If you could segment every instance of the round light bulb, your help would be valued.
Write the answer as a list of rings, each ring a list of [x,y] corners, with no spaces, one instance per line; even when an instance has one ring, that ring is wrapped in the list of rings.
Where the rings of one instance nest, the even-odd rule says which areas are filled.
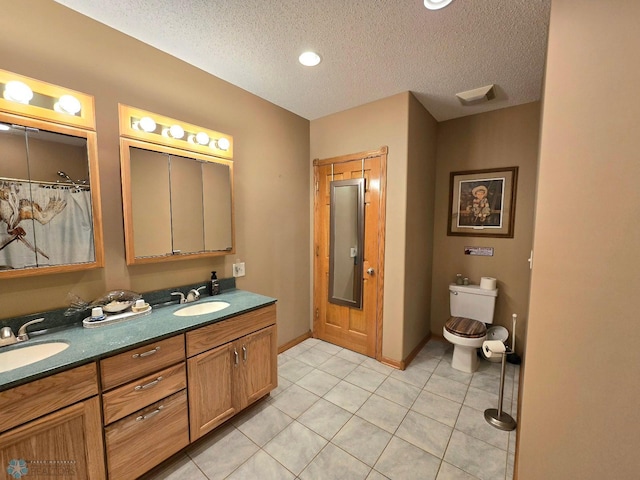
[[[183,138],[185,133],[184,129],[179,125],[175,124],[170,127],[169,130],[170,135],[174,138],[179,139]]]
[[[10,81],[6,83],[3,95],[3,97],[7,100],[24,104],[28,104],[33,97],[33,92],[29,86],[22,82],[18,81]]]
[[[156,122],[150,117],[144,117],[140,119],[139,124],[140,128],[146,132],[150,133],[156,130]]]
[[[3,123],[0,123],[0,131],[9,131],[11,128],[11,126]]]
[[[453,0],[424,0],[424,4],[427,9],[434,10],[442,9],[443,8],[450,4]]]
[[[75,97],[71,95],[66,94],[61,96],[56,104],[60,109],[63,113],[67,113],[72,115],[76,115],[81,109],[81,104],[79,100]]]
[[[195,139],[198,144],[203,145],[208,145],[209,143],[209,137],[207,133],[203,132],[199,132],[198,134],[197,132]]]
[[[299,57],[299,61],[302,65],[307,66],[315,66],[319,64],[321,60],[321,58],[317,53],[310,51],[302,53]]]
[[[226,138],[221,138],[217,140],[217,148],[224,151],[228,150],[230,146],[230,141]]]

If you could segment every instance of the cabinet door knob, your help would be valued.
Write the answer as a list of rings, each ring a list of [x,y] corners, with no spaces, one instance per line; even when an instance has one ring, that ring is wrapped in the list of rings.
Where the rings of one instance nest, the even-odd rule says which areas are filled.
[[[243,354],[243,360],[245,364],[247,361],[247,349],[245,345],[242,346]]]
[[[236,366],[237,367],[239,363],[239,355],[237,351],[238,350],[234,348],[234,366]]]

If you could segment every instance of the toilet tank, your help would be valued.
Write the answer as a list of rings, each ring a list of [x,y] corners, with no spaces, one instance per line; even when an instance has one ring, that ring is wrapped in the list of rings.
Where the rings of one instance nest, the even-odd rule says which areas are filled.
[[[455,284],[449,284],[450,298],[450,312],[452,317],[464,317],[480,321],[489,324],[493,323],[493,319],[495,307],[495,303],[498,293],[498,289],[483,289],[478,285],[467,285],[463,286]]]

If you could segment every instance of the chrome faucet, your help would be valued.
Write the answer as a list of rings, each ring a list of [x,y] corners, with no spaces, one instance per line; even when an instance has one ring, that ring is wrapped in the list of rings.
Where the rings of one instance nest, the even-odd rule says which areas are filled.
[[[180,297],[179,300],[179,304],[183,304],[187,302],[186,301],[184,294],[181,292],[172,292],[171,294],[172,296],[177,295],[181,296]]]
[[[28,340],[29,336],[27,332],[27,327],[34,324],[44,321],[44,318],[40,318],[29,321],[24,324],[19,328],[17,336],[15,335],[10,327],[3,327],[0,331],[0,346],[10,345],[16,343]]]
[[[186,303],[188,303],[193,302],[199,299],[201,294],[200,295],[200,290],[207,288],[205,287],[207,286],[202,286],[195,289],[190,290],[186,298],[185,304]]]

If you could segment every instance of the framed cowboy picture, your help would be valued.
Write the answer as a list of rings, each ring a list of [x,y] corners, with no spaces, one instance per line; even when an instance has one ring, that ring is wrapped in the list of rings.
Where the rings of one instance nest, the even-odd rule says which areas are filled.
[[[450,192],[449,196],[448,235],[483,237],[513,238],[514,234],[515,207],[518,167],[501,168],[454,172],[450,172]]]

